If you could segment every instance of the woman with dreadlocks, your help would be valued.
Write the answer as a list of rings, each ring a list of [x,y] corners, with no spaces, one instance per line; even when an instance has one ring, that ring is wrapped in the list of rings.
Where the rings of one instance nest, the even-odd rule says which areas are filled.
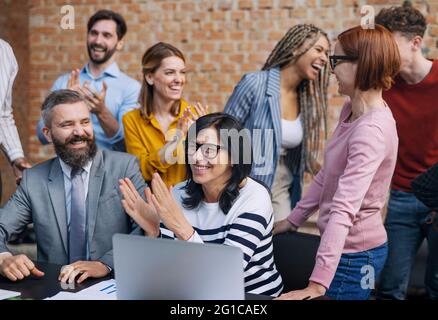
[[[312,25],[298,25],[291,28],[277,44],[271,53],[261,71],[247,74],[241,79],[227,103],[224,111],[237,117],[252,134],[254,160],[251,176],[262,182],[271,190],[275,221],[286,218],[301,196],[304,171],[314,174],[319,170],[319,165],[316,161],[320,140],[320,134],[326,130],[326,110],[328,79],[329,74],[326,65],[328,60],[329,42],[327,35],[320,29]]]

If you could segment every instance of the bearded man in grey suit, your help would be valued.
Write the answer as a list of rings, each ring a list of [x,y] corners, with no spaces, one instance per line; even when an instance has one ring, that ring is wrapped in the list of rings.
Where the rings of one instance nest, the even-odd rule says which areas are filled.
[[[141,234],[140,230],[123,210],[119,188],[119,180],[129,176],[140,195],[144,194],[145,183],[140,171],[137,158],[128,154],[105,150],[98,150],[95,143],[90,113],[85,100],[79,93],[69,90],[59,90],[51,93],[43,103],[42,114],[45,124],[43,132],[48,141],[53,143],[57,156],[25,171],[20,185],[9,201],[0,211],[0,274],[14,281],[18,280],[30,275],[39,276],[44,275],[26,255],[13,255],[8,251],[7,242],[14,239],[28,224],[33,222],[36,236],[38,261],[65,265],[59,277],[61,281],[71,283],[80,275],[77,281],[81,282],[89,277],[104,277],[113,269],[112,236],[116,233],[130,233]]]

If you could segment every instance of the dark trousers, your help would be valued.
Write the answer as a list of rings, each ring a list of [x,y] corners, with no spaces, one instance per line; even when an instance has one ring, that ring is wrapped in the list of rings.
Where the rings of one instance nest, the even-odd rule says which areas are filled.
[[[418,250],[425,237],[428,242],[428,254],[425,279],[426,291],[431,299],[438,299],[438,216],[416,198],[414,194],[395,190],[391,190],[391,194],[388,206],[388,211],[385,223],[385,227],[387,231],[389,248],[387,260],[384,268],[381,274],[380,285],[377,294],[377,299],[394,299],[401,300],[405,299],[411,271]]]

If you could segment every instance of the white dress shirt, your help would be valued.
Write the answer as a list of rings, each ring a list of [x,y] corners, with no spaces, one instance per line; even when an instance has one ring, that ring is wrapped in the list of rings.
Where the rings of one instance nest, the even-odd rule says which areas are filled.
[[[6,154],[11,162],[12,162],[18,158],[24,157],[23,151],[18,133],[12,113],[12,89],[15,78],[18,71],[18,65],[12,49],[8,43],[1,39],[0,40],[0,145],[2,149]]]

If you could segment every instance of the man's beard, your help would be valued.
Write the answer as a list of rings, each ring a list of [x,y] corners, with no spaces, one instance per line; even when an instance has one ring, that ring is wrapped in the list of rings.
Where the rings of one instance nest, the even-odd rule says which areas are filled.
[[[74,136],[68,139],[67,139],[65,143],[60,142],[60,141],[53,137],[52,138],[56,154],[60,157],[59,158],[72,168],[83,168],[95,155],[97,151],[97,147],[94,138],[90,138],[86,136]],[[86,141],[86,147],[78,149],[73,149],[68,147],[69,144],[78,141]]]
[[[94,63],[100,65],[98,64],[103,64],[109,60],[114,54],[116,51],[116,46],[113,47],[115,48],[110,49],[101,47],[94,44],[87,44],[87,49],[90,60]],[[92,48],[95,47],[96,47],[104,49],[104,55],[102,58],[98,59],[93,58],[92,52]]]

